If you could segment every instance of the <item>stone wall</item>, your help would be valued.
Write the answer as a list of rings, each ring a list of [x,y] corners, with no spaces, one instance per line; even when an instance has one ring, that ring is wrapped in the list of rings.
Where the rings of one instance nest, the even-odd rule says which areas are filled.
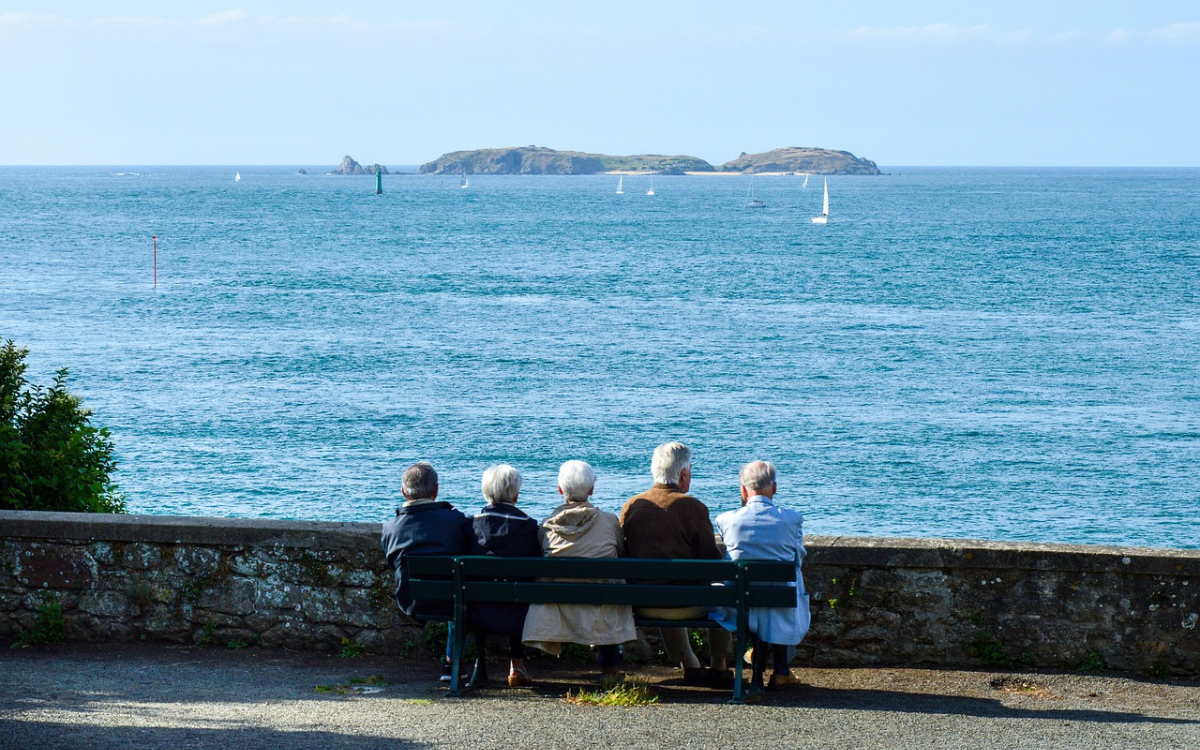
[[[855,665],[1020,666],[1066,668],[1108,668],[1156,674],[1200,675],[1200,551],[1186,551],[945,540],[809,537],[804,576],[812,597],[813,627],[800,650],[799,663],[823,666]],[[360,647],[373,652],[415,655],[422,651],[420,630],[399,614],[391,597],[392,577],[379,547],[379,525],[150,516],[0,512],[0,639],[14,640],[37,625],[40,610],[49,599],[62,608],[68,640],[151,640],[328,650]]]

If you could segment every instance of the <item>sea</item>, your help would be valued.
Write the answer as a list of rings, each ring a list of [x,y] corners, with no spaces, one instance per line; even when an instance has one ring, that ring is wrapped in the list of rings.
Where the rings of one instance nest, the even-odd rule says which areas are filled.
[[[657,176],[651,197],[648,178],[605,176],[472,176],[465,190],[456,176],[388,175],[378,196],[373,177],[324,176],[327,167],[162,167],[0,167],[0,336],[29,349],[30,378],[45,384],[63,367],[97,424],[109,427],[120,463],[115,477],[135,513],[379,522],[394,513],[405,466],[431,460],[441,476],[441,497],[469,512],[481,506],[480,473],[492,464],[510,463],[524,475],[518,506],[540,519],[558,505],[557,469],[565,459],[584,459],[598,471],[595,504],[611,511],[651,483],[650,456],[656,444],[680,439],[694,450],[693,491],[714,513],[739,506],[738,466],[755,458],[776,463],[779,502],[803,511],[807,534],[969,538],[1200,549],[1200,169],[885,168],[886,176],[829,176],[830,221],[819,226],[823,177],[760,176],[753,183],[766,208],[748,209],[746,176]]]

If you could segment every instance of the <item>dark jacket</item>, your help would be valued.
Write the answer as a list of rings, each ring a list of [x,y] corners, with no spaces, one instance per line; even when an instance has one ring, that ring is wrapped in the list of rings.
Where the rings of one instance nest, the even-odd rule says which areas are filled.
[[[538,523],[514,505],[506,503],[499,503],[486,505],[478,515],[468,521],[468,555],[493,555],[501,557],[542,557]],[[478,604],[469,608],[467,615],[469,622],[488,631],[511,638],[521,638],[528,604]]]
[[[397,509],[395,517],[383,524],[382,543],[388,561],[394,569],[396,579],[395,598],[401,610],[406,614],[446,614],[452,612],[452,605],[442,602],[431,602],[423,605],[414,601],[409,594],[408,574],[406,568],[406,558],[410,555],[460,555],[468,553],[467,518],[447,501],[412,504]]]

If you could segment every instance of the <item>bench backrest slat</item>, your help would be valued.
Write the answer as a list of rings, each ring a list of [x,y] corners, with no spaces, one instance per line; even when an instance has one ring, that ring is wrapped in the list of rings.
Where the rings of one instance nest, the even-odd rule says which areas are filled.
[[[413,578],[452,576],[454,569],[454,559],[462,561],[464,574],[468,577],[491,576],[503,578],[523,577],[558,578],[601,578],[688,581],[713,581],[732,580],[739,565],[745,569],[749,581],[778,582],[795,581],[795,565],[789,562],[761,561],[727,561],[673,560],[625,558],[613,559],[569,558],[505,558],[488,556],[438,557],[413,556],[407,558],[406,565]]]

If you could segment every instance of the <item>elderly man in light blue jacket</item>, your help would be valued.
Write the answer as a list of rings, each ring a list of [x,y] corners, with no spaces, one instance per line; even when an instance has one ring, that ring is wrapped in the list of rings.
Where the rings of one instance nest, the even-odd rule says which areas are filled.
[[[796,585],[798,589],[798,606],[794,608],[752,608],[749,612],[749,629],[759,637],[763,658],[768,648],[775,667],[766,688],[775,690],[794,686],[799,682],[788,667],[795,647],[808,632],[810,621],[809,599],[805,590],[800,568],[806,553],[803,543],[803,516],[797,511],[776,506],[773,501],[777,488],[775,467],[767,461],[754,461],[742,467],[740,474],[742,508],[718,515],[716,524],[723,538],[730,559],[785,561],[794,561],[796,566]]]

